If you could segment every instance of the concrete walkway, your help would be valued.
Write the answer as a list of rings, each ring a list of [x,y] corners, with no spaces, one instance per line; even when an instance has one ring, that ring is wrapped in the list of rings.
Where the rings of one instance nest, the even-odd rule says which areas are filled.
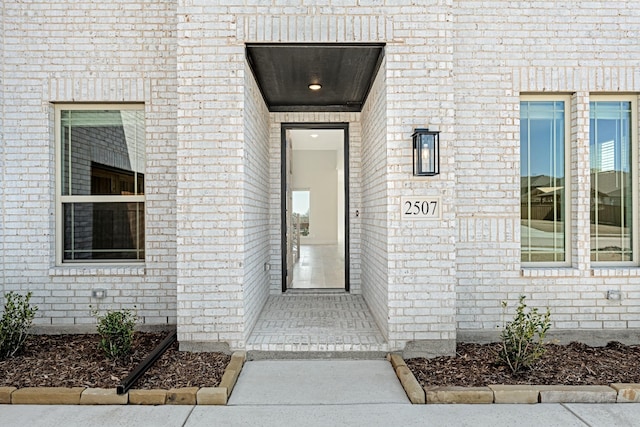
[[[360,404],[408,404],[407,396],[388,360],[326,360],[322,361],[306,360],[264,360],[246,362],[228,403],[230,405],[337,405]]]
[[[246,363],[227,406],[134,406],[92,406],[0,405],[0,426],[36,427],[43,426],[164,426],[170,427],[231,426],[323,426],[519,426],[640,426],[640,404],[595,404],[479,405],[414,405],[410,404],[388,362],[384,360],[293,360],[281,361],[251,361]]]

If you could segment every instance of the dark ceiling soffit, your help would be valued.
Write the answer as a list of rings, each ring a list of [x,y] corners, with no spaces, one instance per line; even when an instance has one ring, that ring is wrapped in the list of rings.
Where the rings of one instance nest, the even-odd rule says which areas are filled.
[[[360,112],[368,96],[381,65],[384,55],[384,51],[385,43],[337,43],[333,44],[321,43],[247,43],[245,46],[245,56],[255,80],[256,81],[262,97],[270,112]],[[312,49],[325,48],[339,49],[360,48],[365,48],[378,51],[375,65],[371,68],[371,72],[366,81],[366,88],[360,102],[355,102],[351,101],[338,104],[313,104],[309,103],[299,104],[279,104],[270,102],[261,83],[257,70],[257,66],[251,53],[251,48],[294,48],[301,49],[308,48]]]

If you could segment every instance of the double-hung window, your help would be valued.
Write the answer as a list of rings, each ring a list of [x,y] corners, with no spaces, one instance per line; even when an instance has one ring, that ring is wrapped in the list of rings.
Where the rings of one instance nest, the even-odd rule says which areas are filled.
[[[521,224],[521,262],[526,263],[566,264],[570,261],[568,248],[570,248],[567,223],[569,216],[568,165],[569,131],[569,97],[531,96],[521,98],[520,108]]]
[[[144,106],[139,104],[105,105],[68,104],[55,106],[56,139],[57,201],[56,207],[57,263],[80,262],[137,262],[145,260],[145,208],[144,185],[145,161],[145,137]]]
[[[637,180],[635,172],[637,168],[637,98],[632,96],[590,96],[590,225],[591,259],[593,263],[612,264],[637,264],[638,239],[633,235],[637,233]]]

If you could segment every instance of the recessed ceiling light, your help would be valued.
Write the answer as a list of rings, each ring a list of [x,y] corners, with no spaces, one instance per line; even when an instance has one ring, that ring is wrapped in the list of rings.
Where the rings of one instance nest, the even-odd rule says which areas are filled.
[[[316,138],[320,135],[316,134],[311,134],[310,136],[313,138]]]
[[[309,84],[308,87],[311,90],[316,91],[321,89],[322,87],[322,85],[317,83],[311,83],[313,84]]]

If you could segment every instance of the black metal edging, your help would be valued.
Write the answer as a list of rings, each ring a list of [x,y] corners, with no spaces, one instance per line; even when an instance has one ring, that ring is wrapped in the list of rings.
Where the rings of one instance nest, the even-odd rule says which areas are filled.
[[[122,383],[118,385],[116,390],[118,395],[121,395],[127,392],[135,383],[156,361],[177,339],[177,330],[173,330],[135,369],[134,369]]]

